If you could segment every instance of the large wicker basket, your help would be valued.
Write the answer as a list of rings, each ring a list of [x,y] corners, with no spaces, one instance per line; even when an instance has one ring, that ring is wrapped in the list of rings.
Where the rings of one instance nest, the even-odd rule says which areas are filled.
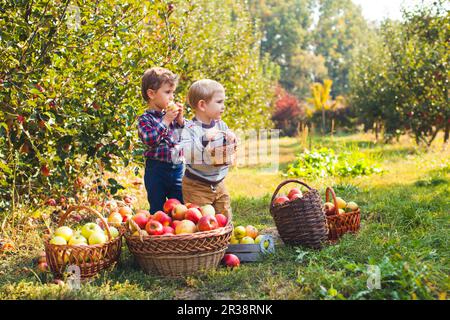
[[[226,226],[218,229],[190,234],[169,235],[133,236],[128,229],[125,233],[125,237],[127,245],[130,251],[134,256],[139,265],[145,272],[170,277],[176,277],[189,275],[217,267],[224,255],[225,251],[228,247],[233,229],[230,213],[228,218],[228,222]],[[130,219],[131,224],[135,223]]]
[[[326,193],[326,202],[330,202],[330,193],[333,199],[335,211],[335,215],[330,215],[326,217],[329,231],[328,235],[328,239],[333,242],[338,240],[342,235],[348,232],[355,233],[359,230],[360,226],[360,209],[350,212],[339,214],[338,209],[336,197],[335,193],[333,189],[327,186]]]
[[[50,244],[47,238],[44,243],[47,262],[51,271],[56,278],[62,278],[68,266],[74,265],[79,267],[81,280],[86,280],[95,276],[101,271],[114,266],[120,258],[122,243],[123,230],[119,230],[120,233],[118,237],[112,238],[107,221],[103,217],[99,212],[86,206],[70,206],[60,220],[57,227],[62,226],[69,215],[74,211],[85,210],[93,214],[98,217],[106,228],[108,239],[107,243],[95,245],[58,245]]]
[[[276,189],[272,197],[270,208],[270,212],[274,220],[281,238],[285,244],[292,245],[299,245],[311,248],[320,249],[327,238],[328,233],[325,216],[322,210],[322,202],[319,191],[310,187],[302,181],[293,179],[282,182]],[[297,183],[304,186],[309,190],[304,193],[302,197],[276,205],[274,201],[280,189],[288,183]]]

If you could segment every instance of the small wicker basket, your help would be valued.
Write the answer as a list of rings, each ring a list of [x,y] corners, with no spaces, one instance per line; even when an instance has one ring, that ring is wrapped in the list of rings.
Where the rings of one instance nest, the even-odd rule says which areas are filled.
[[[322,210],[322,202],[319,191],[310,187],[302,181],[293,179],[282,182],[276,189],[272,197],[270,207],[270,211],[281,238],[285,244],[292,245],[301,245],[307,247],[318,249],[322,247],[327,238],[328,233],[325,216]],[[300,184],[306,187],[308,191],[304,193],[302,197],[276,205],[274,203],[276,196],[281,188],[285,185],[292,182]]]
[[[119,230],[120,233],[118,237],[112,238],[109,227],[107,222],[99,212],[86,206],[70,206],[60,220],[57,227],[62,226],[67,218],[72,212],[80,210],[85,210],[97,216],[102,222],[106,229],[108,237],[108,241],[104,244],[92,245],[58,245],[50,244],[48,238],[44,242],[47,262],[51,271],[57,279],[63,277],[66,267],[73,265],[78,266],[80,270],[80,276],[81,280],[86,280],[93,277],[103,270],[113,267],[119,260],[121,252],[123,231]]]
[[[140,267],[147,273],[153,273],[161,276],[172,277],[176,277],[189,275],[217,267],[224,255],[225,251],[228,247],[233,229],[230,213],[227,226],[210,231],[198,232],[190,234],[168,235],[133,236],[129,229],[125,233],[125,237],[127,245],[130,251],[134,256]],[[131,219],[129,224],[136,224]]]
[[[330,193],[333,199],[335,211],[335,215],[326,216],[329,231],[328,235],[328,239],[333,242],[338,240],[342,235],[348,232],[355,233],[359,230],[360,226],[360,209],[350,212],[339,214],[337,202],[335,193],[333,189],[327,186],[326,193],[326,202],[330,202]]]

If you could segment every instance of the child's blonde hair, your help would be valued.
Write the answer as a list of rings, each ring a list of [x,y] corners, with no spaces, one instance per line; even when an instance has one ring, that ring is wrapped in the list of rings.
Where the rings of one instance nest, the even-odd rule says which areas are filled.
[[[196,109],[200,100],[203,100],[208,103],[216,92],[224,92],[224,88],[219,82],[209,79],[203,79],[197,81],[192,84],[189,90],[187,97],[187,102],[192,108]]]
[[[158,67],[152,67],[154,68],[147,69],[144,73],[142,78],[141,89],[142,95],[145,101],[148,101],[147,89],[151,89],[157,91],[164,83],[168,83],[175,86],[178,82],[178,76],[173,73],[169,70],[164,68]]]

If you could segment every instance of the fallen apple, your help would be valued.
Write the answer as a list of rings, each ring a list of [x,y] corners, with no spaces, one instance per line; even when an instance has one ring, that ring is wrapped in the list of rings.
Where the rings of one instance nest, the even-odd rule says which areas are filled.
[[[48,266],[47,262],[42,262],[38,264],[38,267],[39,271],[43,272],[47,272],[48,270]]]
[[[225,254],[223,259],[222,262],[228,267],[234,268],[235,267],[239,267],[240,263],[240,261],[238,257],[236,255],[232,254]]]

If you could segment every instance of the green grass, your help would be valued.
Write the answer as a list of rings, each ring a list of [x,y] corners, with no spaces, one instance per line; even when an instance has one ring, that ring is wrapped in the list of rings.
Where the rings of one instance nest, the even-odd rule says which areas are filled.
[[[66,287],[51,284],[52,278],[50,274],[38,273],[34,259],[43,248],[41,236],[36,227],[24,225],[11,236],[20,250],[12,254],[2,255],[0,262],[0,299],[446,299],[450,288],[449,241],[449,206],[448,195],[450,191],[449,153],[437,145],[432,150],[424,151],[416,148],[406,137],[398,143],[388,145],[376,144],[370,135],[348,135],[334,138],[314,138],[313,145],[332,147],[338,152],[345,150],[358,150],[370,157],[384,170],[383,174],[351,178],[331,177],[308,180],[307,183],[319,189],[323,196],[326,186],[333,186],[338,195],[346,199],[356,201],[362,209],[361,231],[356,235],[346,235],[338,244],[326,247],[319,251],[277,244],[275,253],[258,263],[242,264],[240,268],[232,270],[221,267],[205,274],[172,280],[144,274],[135,264],[125,245],[120,262],[112,272],[106,272],[92,282],[83,286],[81,291],[71,291]],[[252,224],[264,232],[274,232],[274,224],[269,212],[269,203],[276,186],[285,179],[280,173],[264,173],[259,168],[247,168],[232,169],[227,180],[227,186],[232,196],[233,217],[235,224]],[[294,138],[283,138],[280,147],[281,168],[294,159],[296,153],[300,151],[300,145]],[[381,289],[367,290],[368,265],[379,266],[381,274]],[[146,208],[145,190],[141,187],[133,191],[138,195],[140,207]],[[288,185],[283,192],[294,185]]]

